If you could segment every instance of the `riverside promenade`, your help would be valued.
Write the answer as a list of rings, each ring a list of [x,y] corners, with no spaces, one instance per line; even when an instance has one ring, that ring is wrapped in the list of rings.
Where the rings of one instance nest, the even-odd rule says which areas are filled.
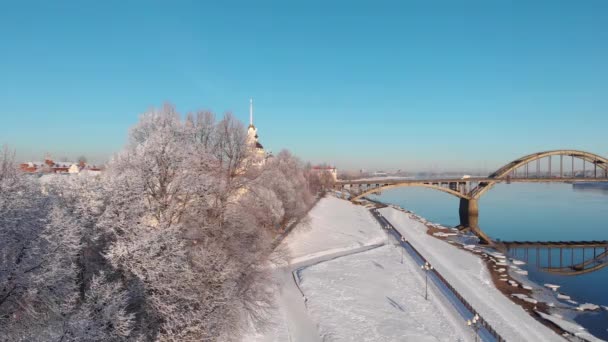
[[[434,287],[429,289],[429,301],[424,298],[424,277],[415,261],[407,255],[402,264],[401,251],[366,207],[355,204],[327,195],[309,212],[309,219],[302,222],[282,241],[277,250],[289,254],[286,262],[271,265],[278,288],[275,292],[276,306],[270,313],[270,320],[274,323],[264,331],[252,331],[242,341],[312,341],[335,340],[379,341],[413,340],[420,341],[474,341],[474,336],[454,311],[435,299],[443,295]]]
[[[445,282],[451,286],[455,295],[463,298],[473,310],[478,313],[485,323],[501,338],[508,341],[564,341],[562,337],[534,318],[520,306],[516,304],[500,292],[494,285],[490,274],[483,260],[475,255],[436,238],[427,233],[427,226],[410,213],[391,207],[386,207],[377,210],[385,220],[410,243],[414,250],[430,263]]]
[[[479,317],[478,323],[475,328],[475,332],[482,341],[506,341],[493,327],[475,310],[471,304],[466,301],[445,279],[434,267],[428,271],[428,276],[432,283],[459,314],[463,320],[463,324],[468,321],[473,320],[475,316]],[[409,256],[422,268],[426,265],[431,265],[409,242],[376,208],[372,208],[370,211],[379,224],[384,228],[400,247],[404,249]]]
[[[562,338],[538,322],[505,297],[488,282],[478,281],[473,291],[487,296],[485,305],[470,299],[470,294],[464,292],[445,270],[444,260],[430,256],[421,235],[431,238],[448,254],[464,252],[424,233],[426,227],[412,220],[402,221],[398,213],[392,213],[392,208],[374,209],[375,205],[359,205],[331,196],[326,196],[309,212],[309,217],[292,230],[276,249],[288,256],[284,262],[271,265],[277,286],[275,293],[276,307],[269,311],[269,320],[274,323],[264,331],[252,331],[242,341],[315,341],[332,340],[387,341],[409,340],[416,341],[475,341],[477,334],[483,341],[556,341]],[[455,260],[465,261],[458,266],[448,265],[463,278],[484,278],[483,271],[484,265],[477,259],[458,256]],[[428,273],[428,301],[425,288],[425,272],[419,267],[425,260],[429,261],[439,273]],[[465,323],[476,314],[481,317],[477,331]]]

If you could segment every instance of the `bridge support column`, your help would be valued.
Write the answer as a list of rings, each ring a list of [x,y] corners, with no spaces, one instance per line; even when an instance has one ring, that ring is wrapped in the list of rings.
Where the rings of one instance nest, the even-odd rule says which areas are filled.
[[[478,207],[478,203],[476,199],[469,199],[461,198],[460,201],[459,211],[460,221],[460,225],[463,227],[470,227],[473,225],[477,225],[478,221],[479,210]]]
[[[459,211],[460,221],[460,227],[470,229],[473,233],[479,237],[482,243],[489,244],[493,244],[492,240],[479,228],[478,219],[479,215],[478,200],[476,199],[469,199],[461,198],[460,201]]]

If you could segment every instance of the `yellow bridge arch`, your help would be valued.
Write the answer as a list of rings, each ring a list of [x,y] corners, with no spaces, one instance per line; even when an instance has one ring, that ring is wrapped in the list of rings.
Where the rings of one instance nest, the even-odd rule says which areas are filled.
[[[489,243],[493,243],[489,237],[478,227],[478,199],[497,183],[502,182],[577,182],[581,181],[590,182],[608,182],[608,159],[596,154],[579,150],[565,149],[539,152],[524,156],[508,163],[486,177],[431,179],[365,179],[346,181],[337,181],[334,185],[335,190],[342,190],[343,195],[349,192],[351,201],[355,201],[370,194],[400,187],[423,187],[445,192],[460,199],[459,213],[461,222],[460,226],[470,228],[483,240]],[[554,177],[554,172],[549,172],[546,178],[540,177],[540,160],[544,158],[550,158],[554,156],[560,156],[559,177]],[[585,172],[582,179],[575,176],[574,159],[583,160],[583,170],[587,162],[595,167],[593,178],[585,178]],[[563,157],[572,157],[572,171],[569,177],[564,177],[564,170]],[[537,173],[535,177],[529,177],[527,164],[537,161]],[[525,165],[525,177],[512,177],[513,174],[517,175],[517,170]],[[597,169],[604,171],[604,176],[597,177]],[[553,164],[549,161],[549,170]]]
[[[354,201],[373,193],[400,187],[424,187],[444,192],[465,200],[477,200],[497,183],[500,182],[510,181],[510,175],[519,168],[536,161],[545,158],[555,156],[576,158],[592,164],[604,172],[604,178],[588,178],[584,180],[608,181],[608,159],[599,155],[593,153],[577,150],[571,150],[565,149],[539,152],[527,155],[512,161],[503,166],[491,174],[487,177],[480,178],[458,179],[394,180],[370,180],[342,181],[336,183],[336,187],[344,190],[346,185],[349,185],[349,189],[351,193],[351,200]],[[560,178],[540,178],[512,179],[516,181],[557,182],[566,182],[583,180],[583,179],[571,177],[567,178],[563,177],[563,158],[560,162]],[[477,186],[465,192],[460,191],[460,184],[476,182]],[[450,188],[450,184],[456,185]],[[358,192],[352,192],[356,188]],[[446,188],[442,184],[448,185]]]
[[[541,159],[554,156],[577,158],[586,162],[590,162],[606,172],[608,172],[608,159],[596,154],[578,150],[553,150],[549,151],[539,152],[522,157],[510,162],[491,174],[488,178],[504,180],[513,172],[519,168]],[[496,184],[496,182],[488,181],[490,182],[480,182],[478,186],[470,191],[469,197],[473,199],[478,199]],[[554,179],[555,182],[559,182],[563,177]]]

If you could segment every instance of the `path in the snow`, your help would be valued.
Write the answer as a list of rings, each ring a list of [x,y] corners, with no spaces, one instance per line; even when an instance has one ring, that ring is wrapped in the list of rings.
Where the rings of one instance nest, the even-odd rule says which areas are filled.
[[[290,339],[294,341],[320,341],[317,325],[313,322],[308,314],[305,302],[306,298],[296,284],[299,271],[313,265],[338,258],[359,253],[381,246],[385,244],[373,244],[375,245],[364,246],[311,258],[285,267],[278,270],[282,287],[281,296],[282,306],[286,308],[284,313],[288,324]]]
[[[275,269],[275,277],[280,289],[277,299],[277,309],[274,315],[275,326],[266,333],[247,337],[246,341],[290,341],[353,340],[373,331],[372,335],[367,335],[367,340],[372,341],[382,336],[396,338],[400,340],[452,340],[449,336],[464,340],[472,339],[472,335],[464,331],[457,313],[437,298],[444,295],[439,291],[431,290],[436,301],[425,301],[420,295],[422,280],[414,260],[407,260],[405,265],[399,263],[400,253],[398,249],[383,247],[390,239],[366,208],[330,196],[321,200],[310,213],[310,225],[298,227],[287,236],[283,243],[291,252],[291,264]],[[336,306],[347,306],[328,317],[323,315],[326,311],[317,308],[339,298],[323,295],[335,291],[351,291],[356,300],[342,303],[334,302]],[[360,263],[373,265],[372,258],[385,258],[379,264],[389,265],[393,271],[380,272],[374,279],[369,279],[359,272]],[[358,325],[348,313],[352,310],[363,311],[363,324]],[[323,288],[327,279],[331,282],[327,291],[316,291],[317,287]],[[407,303],[408,308],[402,307],[404,311],[394,312],[399,306],[398,302]],[[320,269],[330,272],[319,278],[314,276]],[[300,281],[300,276],[305,289],[302,293],[296,283]],[[368,327],[360,332],[344,328]],[[397,300],[387,302],[384,293]],[[379,271],[376,266],[367,272]],[[379,254],[373,251],[381,250],[385,251]],[[349,284],[347,279],[357,284]]]
[[[377,226],[365,208],[329,196],[320,200],[309,214],[310,223],[297,226],[283,241],[281,246],[289,249],[291,259],[289,265],[275,268],[274,277],[280,291],[276,296],[276,303],[277,307],[273,315],[274,326],[264,333],[252,333],[245,337],[242,341],[263,341],[267,342],[300,341],[320,341],[317,324],[311,320],[306,307],[305,300],[296,283],[294,274],[299,269],[343,256],[362,252],[383,245],[387,239],[385,234]]]
[[[473,341],[473,336],[462,320],[456,319],[457,315],[446,309],[441,298],[442,294],[430,286],[428,300],[425,299],[425,291],[424,278],[419,267],[407,254],[401,263],[401,248],[396,245],[383,245],[381,247],[316,264],[301,271],[301,287],[308,298],[307,307],[310,316],[318,323],[319,333],[324,341],[359,341],[364,342],[387,341]]]

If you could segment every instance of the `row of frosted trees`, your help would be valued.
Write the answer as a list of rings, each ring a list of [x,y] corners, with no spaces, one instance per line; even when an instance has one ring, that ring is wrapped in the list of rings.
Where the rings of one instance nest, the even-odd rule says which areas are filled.
[[[316,189],[318,183],[297,158],[284,151],[262,163],[251,151],[243,124],[228,114],[218,122],[210,112],[199,112],[182,119],[170,105],[144,114],[131,132],[127,146],[112,158],[102,175],[54,176],[43,180],[19,173],[10,150],[5,149],[0,159],[0,340],[21,341],[190,341],[236,340],[248,325],[263,326],[272,303],[272,288],[266,264],[278,253],[273,253],[273,243],[284,227],[303,215],[312,203],[311,186]]]

